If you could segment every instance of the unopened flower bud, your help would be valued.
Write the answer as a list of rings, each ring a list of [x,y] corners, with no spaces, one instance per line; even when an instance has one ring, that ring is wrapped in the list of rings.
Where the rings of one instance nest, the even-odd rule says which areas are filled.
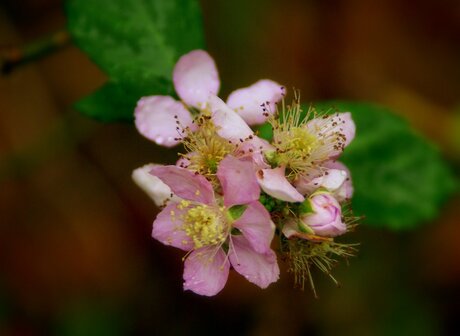
[[[320,193],[314,194],[305,202],[309,202],[311,208],[311,212],[308,212],[301,216],[299,226],[305,226],[304,229],[307,227],[313,230],[316,235],[328,237],[334,237],[346,233],[346,225],[342,222],[341,213],[341,207],[337,200],[329,193]]]

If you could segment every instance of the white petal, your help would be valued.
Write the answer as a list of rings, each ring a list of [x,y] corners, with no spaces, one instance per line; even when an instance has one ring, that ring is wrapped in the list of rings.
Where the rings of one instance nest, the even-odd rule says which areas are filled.
[[[181,199],[174,195],[171,197],[172,192],[170,188],[157,177],[152,175],[149,173],[156,164],[147,164],[142,167],[135,169],[132,174],[132,178],[139,187],[144,190],[157,206],[165,205],[166,202],[170,200],[177,201]]]

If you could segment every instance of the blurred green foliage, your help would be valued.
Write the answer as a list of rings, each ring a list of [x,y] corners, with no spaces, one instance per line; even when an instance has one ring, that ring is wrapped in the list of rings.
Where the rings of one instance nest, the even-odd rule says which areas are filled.
[[[69,30],[76,43],[110,78],[110,83],[103,86],[100,90],[79,102],[76,107],[82,112],[103,121],[132,120],[134,107],[139,97],[151,94],[171,94],[173,89],[171,76],[174,64],[180,56],[191,50],[204,47],[204,41],[200,8],[196,0],[152,0],[138,1],[122,0],[118,1],[106,0],[68,0],[66,4]]]

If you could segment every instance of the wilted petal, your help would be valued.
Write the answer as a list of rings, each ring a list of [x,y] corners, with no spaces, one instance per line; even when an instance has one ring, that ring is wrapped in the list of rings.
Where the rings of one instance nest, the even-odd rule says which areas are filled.
[[[228,154],[220,163],[217,172],[217,176],[223,189],[224,199],[224,205],[229,206],[249,203],[258,199],[260,195],[260,188],[256,178],[252,161],[242,161]]]
[[[144,190],[157,206],[161,206],[165,204],[165,202],[170,200],[177,201],[181,199],[174,195],[171,190],[171,189],[157,177],[150,174],[152,168],[159,165],[151,164],[147,164],[142,167],[135,169],[132,174],[132,178],[139,187]]]
[[[171,166],[156,166],[149,172],[153,175],[161,179],[164,183],[170,187],[174,194],[184,199],[206,204],[210,204],[214,203],[214,192],[211,184],[204,176],[196,174],[184,168],[169,165]]]
[[[279,277],[279,269],[276,258],[276,254],[271,249],[264,253],[258,253],[254,251],[245,237],[241,236],[234,236],[230,245],[229,256],[230,261],[234,269],[252,283],[253,283],[262,288],[265,288],[272,283],[277,281]]]
[[[286,178],[284,173],[285,169],[284,167],[279,167],[274,169],[262,169],[257,172],[257,178],[260,185],[264,192],[273,197],[287,202],[302,202],[304,198],[289,182]]]
[[[183,128],[188,127],[194,128],[192,121],[192,117],[189,111],[179,102],[168,96],[151,96],[141,98],[138,102],[134,114],[136,127],[142,135],[160,145],[167,147],[176,146],[180,142],[177,139],[181,137]],[[179,124],[176,123],[178,120]]]
[[[253,132],[243,119],[234,111],[225,104],[221,99],[214,95],[210,95],[209,98],[208,103],[212,113],[212,119],[215,125],[219,127],[218,134],[222,137],[229,140],[237,142],[241,139],[245,139],[253,135]]]
[[[282,231],[284,235],[288,238],[294,237],[298,235],[299,231],[298,227],[295,221],[293,220],[288,220],[283,226]]]
[[[184,280],[184,290],[190,290],[200,295],[211,296],[215,295],[222,290],[226,283],[228,276],[230,266],[225,254],[220,247],[216,253],[215,248],[208,248],[210,247],[197,250],[191,253],[185,261],[184,266],[184,272],[183,276]]]
[[[182,221],[180,217],[187,209],[178,206],[178,203],[171,203],[159,213],[153,224],[152,237],[166,245],[170,245],[180,249],[188,251],[192,249],[194,245],[192,240],[185,233],[182,229]]]
[[[227,100],[227,105],[234,110],[250,125],[261,124],[265,122],[269,114],[273,114],[276,110],[275,102],[276,103],[281,100],[285,89],[273,80],[260,80],[254,84],[248,87],[239,89],[230,94]]]
[[[209,94],[218,94],[220,83],[218,72],[214,61],[206,51],[202,50],[194,50],[182,56],[176,64],[173,73],[173,80],[176,91],[180,98],[188,105],[200,108],[206,103]]]
[[[232,225],[239,229],[255,251],[259,253],[264,253],[268,251],[275,232],[275,226],[271,219],[270,215],[263,205],[257,201],[249,204],[242,216]]]

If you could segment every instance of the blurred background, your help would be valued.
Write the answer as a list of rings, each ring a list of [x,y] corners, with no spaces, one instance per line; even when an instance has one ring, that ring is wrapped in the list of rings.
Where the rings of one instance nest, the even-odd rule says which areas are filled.
[[[339,289],[323,274],[315,274],[319,300],[308,290],[294,290],[291,277],[283,270],[280,281],[263,291],[233,273],[221,295],[207,299],[182,290],[182,252],[164,246],[150,237],[152,222],[158,210],[149,199],[131,180],[131,170],[149,162],[174,163],[175,153],[158,147],[139,135],[131,124],[102,124],[84,117],[72,109],[72,104],[104,83],[107,78],[69,41],[64,47],[36,60],[8,70],[0,76],[0,335],[293,335],[459,335],[458,314],[460,310],[460,229],[458,211],[460,200],[457,195],[444,207],[439,218],[413,231],[396,233],[363,225],[347,240],[362,243],[358,256],[338,266],[334,273],[343,285]],[[460,3],[456,0],[435,1],[359,0],[340,1],[302,0],[242,0],[224,1],[202,0],[207,46],[217,63],[222,81],[221,96],[266,77],[299,89],[305,102],[327,99],[356,99],[384,104],[407,118],[414,127],[436,144],[458,173],[460,152]],[[0,0],[0,47],[2,52],[27,45],[64,29],[66,21],[60,0]],[[66,33],[60,33],[61,42],[66,42]]]

